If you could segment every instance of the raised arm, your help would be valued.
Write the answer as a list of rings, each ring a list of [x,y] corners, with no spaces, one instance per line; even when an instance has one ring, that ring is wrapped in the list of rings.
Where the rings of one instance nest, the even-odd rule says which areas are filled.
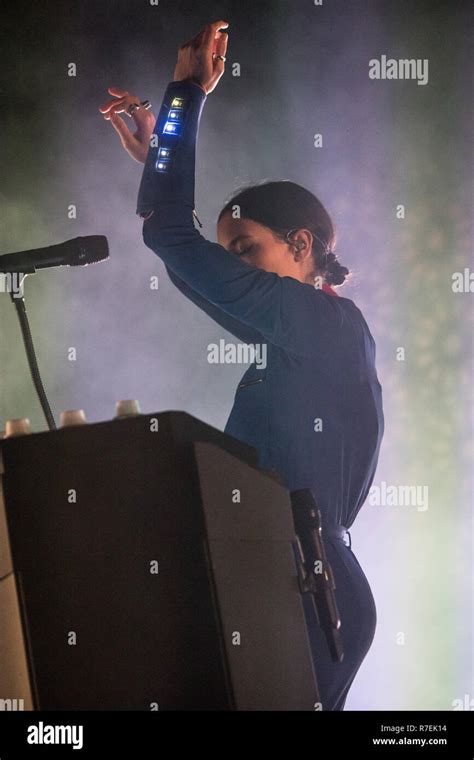
[[[141,181],[136,212],[144,217],[143,241],[162,259],[168,270],[200,297],[234,320],[255,331],[266,340],[296,354],[315,350],[318,330],[326,331],[329,325],[335,326],[339,320],[331,296],[291,277],[283,277],[256,267],[244,261],[236,254],[204,238],[194,226],[195,160],[196,144],[200,120],[206,97],[206,82],[197,82],[197,72],[195,77],[171,82],[166,89]],[[199,42],[191,43],[188,60],[212,54],[209,49],[200,50]],[[191,65],[187,73],[194,71]]]
[[[125,90],[111,86],[108,93],[114,97],[98,109],[105,119],[110,122],[117,133],[124,148],[131,157],[138,162],[145,163],[148,153],[152,134],[156,122],[156,118],[151,111],[148,102],[140,102],[139,98]],[[181,293],[197,306],[222,327],[240,340],[249,343],[261,342],[263,338],[258,332],[234,319],[192,289],[190,285],[180,278],[167,266],[167,272],[171,281]],[[211,82],[208,88],[219,80],[224,68],[222,59],[217,59],[210,74]],[[126,114],[136,127],[136,131],[132,132],[119,114]],[[175,76],[180,76],[186,74],[181,65],[176,67]],[[220,46],[220,52],[224,57],[225,49],[224,40]],[[185,54],[185,45],[180,52],[181,59]]]
[[[199,122],[208,92],[213,90],[223,73],[227,36],[219,30],[226,22],[217,22],[205,28],[194,40],[180,48],[173,80],[167,87],[147,154],[137,202],[137,213],[144,218],[143,241],[162,259],[175,284],[189,298],[226,329],[247,343],[266,340],[298,355],[317,350],[317,336],[339,322],[340,314],[327,294],[291,277],[283,277],[253,266],[223,247],[204,238],[194,226],[195,154]],[[123,145],[132,154],[127,144],[129,138],[121,134]],[[122,122],[117,131],[127,127]],[[133,119],[140,111],[133,111]],[[122,104],[125,111],[126,97]]]
[[[231,317],[225,312],[200,295],[187,284],[172,270],[166,265],[167,272],[171,281],[182,294],[203,311],[218,324],[241,341],[245,343],[260,343],[264,342],[263,336],[256,330]]]

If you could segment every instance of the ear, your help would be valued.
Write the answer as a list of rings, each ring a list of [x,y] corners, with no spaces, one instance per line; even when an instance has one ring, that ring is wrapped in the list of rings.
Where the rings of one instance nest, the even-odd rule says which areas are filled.
[[[305,228],[300,228],[292,233],[292,234],[289,238],[290,242],[289,245],[291,246],[293,255],[295,261],[302,261],[312,256],[313,236],[309,230]]]

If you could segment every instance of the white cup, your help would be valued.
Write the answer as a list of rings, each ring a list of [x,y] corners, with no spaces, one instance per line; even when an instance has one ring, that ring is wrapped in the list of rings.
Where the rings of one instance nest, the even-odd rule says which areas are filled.
[[[5,438],[31,433],[31,429],[30,422],[28,418],[19,418],[19,419],[6,420],[5,431]]]
[[[136,400],[127,399],[116,402],[116,418],[120,418],[124,417],[135,416],[140,414],[139,402]]]
[[[60,427],[66,427],[85,424],[87,423],[85,415],[84,410],[68,410],[60,412]]]

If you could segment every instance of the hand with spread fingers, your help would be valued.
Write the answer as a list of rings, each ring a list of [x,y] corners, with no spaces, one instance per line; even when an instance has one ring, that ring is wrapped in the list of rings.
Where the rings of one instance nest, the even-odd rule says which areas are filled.
[[[99,108],[105,119],[111,123],[118,135],[124,148],[134,160],[141,163],[145,162],[156,118],[150,110],[151,104],[147,101],[142,101],[125,91],[112,87],[107,90],[114,98]],[[119,114],[125,113],[135,121],[136,130],[133,134]]]
[[[179,48],[173,81],[194,81],[208,94],[215,89],[225,70],[225,57],[228,40],[227,32],[222,31],[230,25],[222,20],[206,25],[196,37]],[[114,97],[98,109],[101,114],[110,122],[119,136],[123,147],[135,161],[145,163],[156,118],[151,111],[149,101],[141,101],[127,91],[112,87],[107,90]],[[134,134],[119,114],[125,113],[134,120],[136,127]]]
[[[228,38],[227,32],[222,31],[230,26],[227,22],[220,20],[205,26],[197,36],[180,47],[178,51],[178,58],[174,74],[174,82],[189,79],[199,84],[207,94],[213,91],[224,73]]]

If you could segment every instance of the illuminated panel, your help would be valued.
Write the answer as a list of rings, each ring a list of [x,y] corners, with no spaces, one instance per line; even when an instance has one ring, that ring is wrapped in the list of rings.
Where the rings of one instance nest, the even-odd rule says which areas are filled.
[[[168,120],[165,124],[163,130],[163,134],[167,134],[173,136],[179,136],[181,132],[181,123],[177,122],[170,121]]]

